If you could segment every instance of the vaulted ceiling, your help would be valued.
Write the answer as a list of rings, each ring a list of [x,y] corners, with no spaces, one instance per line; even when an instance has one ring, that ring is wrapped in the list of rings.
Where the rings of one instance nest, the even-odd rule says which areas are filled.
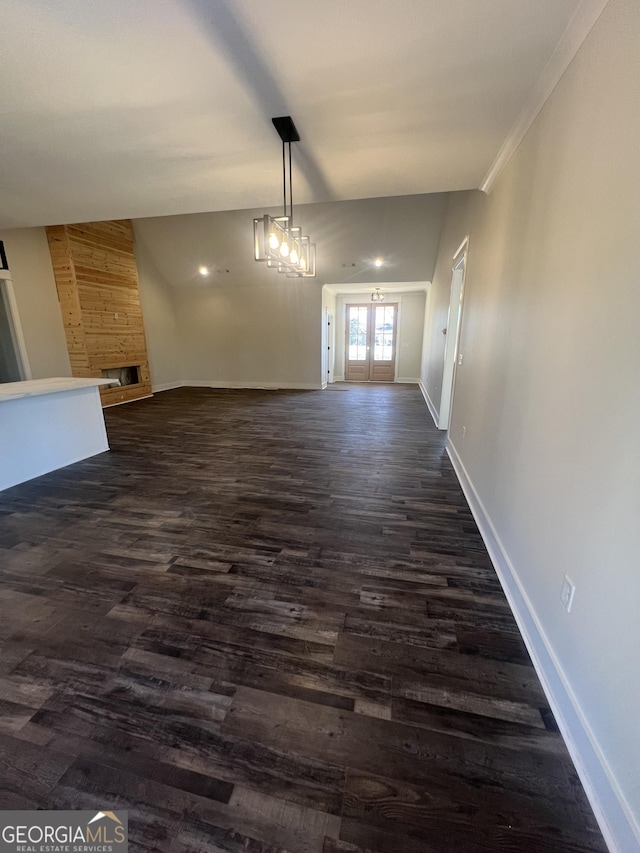
[[[302,138],[294,151],[294,200],[300,203],[438,192],[479,187],[565,39],[586,7],[603,6],[600,0],[137,0],[4,0],[2,7],[2,73],[0,77],[0,227],[249,208],[278,204],[281,197],[281,143],[270,122],[271,116],[292,114]]]

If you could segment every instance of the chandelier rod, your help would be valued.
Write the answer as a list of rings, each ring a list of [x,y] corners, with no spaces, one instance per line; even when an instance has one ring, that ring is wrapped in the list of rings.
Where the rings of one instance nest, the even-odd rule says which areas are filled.
[[[286,184],[286,170],[285,147],[285,142],[283,138],[282,145],[282,156],[283,186],[283,216],[286,217],[287,215],[287,207]]]
[[[293,226],[293,205],[292,182],[292,164],[291,143],[290,139],[288,143],[289,151],[289,179],[290,201],[290,227]]]

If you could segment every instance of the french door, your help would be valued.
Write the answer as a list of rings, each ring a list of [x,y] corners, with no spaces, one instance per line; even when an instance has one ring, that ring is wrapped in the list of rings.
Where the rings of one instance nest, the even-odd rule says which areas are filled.
[[[393,382],[395,377],[397,309],[397,304],[368,304],[350,304],[346,308],[345,380],[350,381],[366,381]]]

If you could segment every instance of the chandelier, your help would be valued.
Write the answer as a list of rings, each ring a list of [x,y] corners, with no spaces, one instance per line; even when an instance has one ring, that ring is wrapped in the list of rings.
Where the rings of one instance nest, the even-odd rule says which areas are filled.
[[[383,293],[381,292],[379,287],[376,287],[374,291],[372,291],[371,296],[371,302],[383,302],[385,297]]]
[[[294,225],[293,215],[291,143],[300,141],[299,134],[290,116],[274,117],[272,121],[282,141],[283,197],[283,216],[273,217],[267,214],[260,218],[254,219],[254,256],[256,261],[266,262],[268,267],[274,268],[290,277],[316,277],[316,247],[309,237],[302,235],[302,228]],[[288,149],[288,181],[287,178],[287,147]],[[287,206],[287,188],[290,201]]]

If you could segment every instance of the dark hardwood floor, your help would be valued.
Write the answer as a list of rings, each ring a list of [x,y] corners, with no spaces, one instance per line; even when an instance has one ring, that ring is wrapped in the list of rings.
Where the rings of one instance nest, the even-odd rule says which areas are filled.
[[[112,451],[0,494],[0,809],[128,808],[132,851],[196,851],[320,853],[588,853],[606,849],[461,490],[419,392],[414,386],[344,386],[322,392],[176,390],[105,412]]]

